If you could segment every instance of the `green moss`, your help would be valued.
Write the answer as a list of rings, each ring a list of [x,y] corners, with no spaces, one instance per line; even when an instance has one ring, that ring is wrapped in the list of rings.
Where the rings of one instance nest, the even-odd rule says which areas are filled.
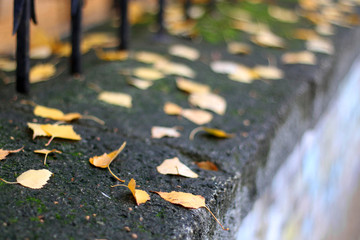
[[[164,210],[160,210],[162,211],[158,212],[155,216],[159,218],[164,218]]]

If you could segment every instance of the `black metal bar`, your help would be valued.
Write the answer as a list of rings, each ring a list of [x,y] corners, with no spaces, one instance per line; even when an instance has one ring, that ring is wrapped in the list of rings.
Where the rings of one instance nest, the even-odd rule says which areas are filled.
[[[70,61],[70,70],[71,74],[81,74],[82,72],[81,50],[81,41],[82,29],[81,25],[82,19],[82,0],[72,0],[71,3],[71,35],[72,51]]]
[[[158,34],[160,35],[164,34],[165,30],[164,21],[164,12],[165,4],[165,0],[159,0],[158,5],[158,13],[157,17],[158,29]]]
[[[14,30],[17,34],[16,39],[17,39],[16,52],[16,60],[17,64],[16,73],[16,90],[20,93],[28,94],[30,90],[29,75],[30,68],[29,55],[29,29],[31,9],[30,8],[30,0],[24,0],[22,1],[14,1]],[[16,4],[20,4],[17,7]]]
[[[120,39],[119,50],[127,50],[129,46],[129,38],[130,30],[128,18],[128,0],[119,0],[120,2],[120,6],[119,4],[120,10],[120,28],[119,37]]]
[[[184,13],[186,20],[190,19],[189,12],[189,10],[191,6],[191,0],[185,0],[184,5]]]

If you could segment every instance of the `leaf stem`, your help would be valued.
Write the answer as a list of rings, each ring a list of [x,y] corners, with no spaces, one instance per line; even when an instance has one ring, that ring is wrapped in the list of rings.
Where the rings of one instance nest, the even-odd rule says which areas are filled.
[[[80,118],[85,119],[87,119],[92,120],[102,125],[106,124],[105,123],[104,121],[94,116],[90,115],[84,115]]]
[[[125,180],[122,180],[113,173],[110,168],[110,165],[107,166],[109,167],[107,167],[111,175],[119,181],[121,182],[125,182]]]
[[[11,182],[7,181],[2,178],[0,178],[0,180],[8,184],[18,184],[18,182]]]
[[[45,146],[49,146],[52,141],[55,137],[56,136],[51,136],[50,140],[45,144]]]
[[[190,134],[189,137],[190,140],[194,140],[195,135],[200,131],[202,131],[205,129],[202,127],[198,127],[194,129],[193,129]]]
[[[204,205],[204,208],[206,208],[214,218],[220,226],[221,226],[223,230],[227,231],[230,229],[228,228],[224,228],[224,227],[219,221],[216,217],[206,205]]]

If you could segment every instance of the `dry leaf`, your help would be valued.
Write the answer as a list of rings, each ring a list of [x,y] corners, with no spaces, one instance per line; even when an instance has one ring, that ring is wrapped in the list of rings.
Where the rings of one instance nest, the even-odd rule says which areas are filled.
[[[162,198],[167,201],[174,204],[178,204],[186,208],[197,209],[202,207],[208,210],[214,218],[219,224],[221,226],[223,230],[229,230],[229,228],[224,228],[215,216],[206,205],[204,196],[198,195],[194,195],[190,193],[172,191],[172,192],[169,193],[165,192],[154,192],[157,193]]]
[[[176,104],[170,102],[166,102],[163,109],[166,114],[171,115],[181,115],[181,113],[183,109],[179,106]]]
[[[131,108],[132,106],[132,97],[129,95],[124,93],[116,92],[104,91],[99,94],[98,99],[107,103],[111,104],[128,108]]]
[[[51,138],[47,144],[45,145],[48,146],[54,138],[59,138],[73,140],[81,140],[81,136],[76,133],[73,129],[73,126],[71,125],[59,125],[53,124],[55,125],[49,124],[44,124],[46,125],[41,125],[41,129],[49,135],[47,136],[51,136]]]
[[[204,161],[200,162],[195,162],[196,165],[200,168],[206,170],[214,171],[218,171],[218,167],[213,163],[209,161]]]
[[[237,67],[236,71],[228,75],[228,78],[234,81],[245,83],[251,83],[251,82],[259,77],[258,74],[251,69],[246,66],[238,64]]]
[[[260,46],[266,47],[281,48],[285,48],[285,43],[283,39],[273,33],[269,31],[263,31],[259,32],[251,38],[254,43]]]
[[[65,114],[61,111],[57,109],[53,108],[49,108],[44,106],[38,105],[34,108],[34,114],[37,116],[44,117],[42,118],[47,118],[60,121],[70,121],[82,118],[82,115],[78,113],[71,113]]]
[[[153,126],[151,129],[151,136],[152,138],[156,138],[171,137],[177,138],[181,136],[181,134],[177,131],[178,129],[178,127],[174,127],[172,128],[157,126]]]
[[[278,20],[278,21],[290,23],[295,23],[297,22],[299,18],[297,14],[292,10],[279,7],[274,5],[270,5],[268,8],[268,12],[270,16]]]
[[[236,73],[236,72],[238,68],[238,64],[234,62],[226,61],[215,61],[211,63],[210,66],[213,71],[217,73],[228,74],[232,74]]]
[[[136,189],[136,181],[132,178],[129,182],[127,187],[129,188],[133,195],[136,201],[137,205],[139,205],[145,203],[149,200],[150,200],[150,196],[149,195],[146,191],[142,190]]]
[[[306,47],[309,51],[323,53],[328,54],[330,55],[334,53],[334,47],[331,41],[327,39],[321,38],[318,37],[318,38],[309,39],[306,43]]]
[[[165,77],[161,72],[157,70],[152,68],[140,67],[139,68],[135,68],[133,71],[133,75],[139,78],[147,80],[152,80],[152,81],[161,79]]]
[[[198,127],[198,128],[193,129],[190,134],[189,137],[190,140],[193,140],[197,132],[198,133],[200,131],[204,131],[209,134],[216,137],[221,138],[231,138],[235,136],[235,134],[226,133],[225,131],[219,129],[213,128],[202,127]]]
[[[172,45],[169,50],[169,54],[180,57],[188,59],[192,61],[194,61],[198,59],[200,55],[199,51],[196,49],[183,45]]]
[[[283,71],[273,66],[265,66],[259,65],[255,67],[254,66],[253,70],[260,78],[267,79],[275,80],[278,79],[282,79],[284,76]]]
[[[200,107],[200,108],[210,110],[220,115],[224,115],[224,114],[226,110],[226,102],[224,98],[220,96],[213,93],[208,92],[206,93],[192,93],[189,97],[189,102],[193,105]]]
[[[202,125],[210,122],[213,118],[212,114],[203,110],[197,109],[183,109],[180,115],[198,125]]]
[[[232,54],[244,54],[246,55],[251,53],[251,49],[250,45],[246,44],[247,43],[235,42],[230,42],[229,44],[228,42],[227,48],[228,52]]]
[[[117,51],[119,50],[113,51],[104,51],[99,49],[99,50],[96,51],[96,54],[99,59],[107,61],[122,61],[127,59],[128,57],[128,52],[126,51]]]
[[[52,49],[51,46],[38,46],[40,47],[31,48],[29,54],[31,59],[45,59],[50,57],[52,53]]]
[[[111,46],[115,44],[117,44],[117,38],[114,36],[110,34],[101,32],[97,32],[97,33],[86,34],[82,40],[81,49],[82,47],[82,52],[84,53],[89,50],[90,48],[101,47]],[[87,50],[84,52],[83,51],[83,50]]]
[[[53,50],[52,48],[53,53],[59,56],[60,57],[68,57],[70,56],[72,51],[72,47],[70,43],[68,42],[65,43],[59,42],[55,44],[54,43]],[[82,43],[80,49],[81,47],[81,53],[83,54],[89,51],[89,48]]]
[[[95,156],[89,159],[89,162],[96,167],[105,168],[107,168],[109,165],[118,155],[124,148],[126,144],[126,142],[124,142],[118,149],[110,153],[104,153],[103,155],[99,156]]]
[[[145,90],[153,85],[153,82],[140,79],[132,78],[127,80],[127,83],[139,89],[144,90]]]
[[[52,64],[46,63],[48,64],[39,64],[35,66],[30,69],[30,76],[29,74],[30,83],[35,83],[48,80],[51,77],[55,75],[56,69],[54,65]]]
[[[51,136],[48,133],[43,130],[41,126],[42,126],[42,124],[32,123],[27,123],[28,127],[33,130],[33,139],[34,139],[38,136]]]
[[[312,29],[308,29],[300,28],[295,30],[292,37],[296,39],[305,40],[307,40],[318,37],[318,34]]]
[[[54,149],[50,150],[46,149],[42,149],[40,150],[34,150],[35,153],[45,154],[44,161],[44,165],[46,165],[46,161],[48,154],[53,153],[59,153],[61,154],[62,152],[58,150]]]
[[[188,93],[205,93],[210,92],[210,87],[207,85],[198,83],[184,78],[178,77],[176,80],[176,84],[179,89],[184,91]]]
[[[11,153],[16,153],[22,150],[24,147],[14,150],[8,150],[0,149],[0,160],[4,160],[8,154],[9,155]]]
[[[195,78],[195,72],[189,67],[183,64],[176,63],[168,61],[159,61],[153,66],[157,69],[161,71],[165,74],[172,75],[170,74],[186,77],[191,78]]]
[[[198,174],[197,174],[187,167],[187,166],[180,162],[180,160],[176,157],[173,158],[164,160],[162,164],[157,167],[157,171],[162,174],[180,175],[181,176],[192,178],[197,178],[198,176]]]
[[[7,72],[15,71],[16,69],[16,61],[11,60],[3,58],[0,58],[0,70]]]
[[[312,52],[306,51],[302,51],[300,52],[290,52],[283,54],[281,59],[284,64],[300,64],[315,65],[316,63],[316,56]]]
[[[138,61],[150,64],[153,64],[159,61],[166,61],[166,58],[156,53],[148,52],[144,51],[140,51],[140,52],[135,53],[134,58]]]
[[[29,170],[23,173],[19,176],[16,178],[17,182],[9,182],[1,178],[0,179],[2,181],[9,184],[19,184],[26,187],[34,189],[39,189],[43,187],[47,182],[53,174],[53,173],[46,169],[43,169],[39,170]]]

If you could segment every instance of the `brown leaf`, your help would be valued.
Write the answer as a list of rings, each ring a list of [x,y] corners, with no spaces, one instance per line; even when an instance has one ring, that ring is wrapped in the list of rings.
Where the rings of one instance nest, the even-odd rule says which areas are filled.
[[[214,128],[202,127],[198,127],[191,131],[189,138],[191,140],[193,140],[197,132],[198,133],[200,131],[204,131],[209,134],[216,137],[221,138],[232,138],[236,135],[234,134],[226,133],[225,131],[218,129]]]
[[[61,154],[62,152],[58,150],[54,149],[50,150],[46,149],[41,149],[39,150],[34,150],[35,153],[45,154],[44,161],[44,165],[46,165],[46,161],[48,154],[53,153],[59,153]]]
[[[206,93],[192,93],[189,97],[189,102],[193,105],[200,107],[200,108],[210,110],[220,115],[224,115],[227,106],[226,101],[224,98],[216,94],[208,92],[204,92]]]
[[[167,193],[169,192],[154,192],[157,193],[162,198],[167,201],[171,203],[180,205],[186,208],[196,209],[200,208],[204,208],[208,210],[214,218],[219,224],[222,228],[224,230],[229,230],[229,228],[224,228],[215,216],[206,205],[204,196],[198,195],[194,195],[190,193],[171,191],[173,192]]]
[[[181,176],[192,178],[197,178],[198,176],[198,174],[197,174],[187,167],[187,166],[180,162],[180,160],[176,157],[173,158],[164,160],[162,164],[157,167],[157,171],[162,174],[180,175]]]
[[[151,129],[151,136],[152,138],[156,138],[171,137],[177,138],[181,136],[181,135],[177,130],[180,128],[176,127],[171,128],[158,126],[153,126]]]
[[[204,161],[200,162],[195,162],[196,165],[200,168],[206,170],[214,171],[218,171],[218,167],[213,163],[209,161]]]
[[[180,77],[179,76],[176,80],[176,84],[179,89],[188,93],[205,93],[210,92],[210,88],[208,85],[202,84]]]
[[[132,106],[132,97],[129,95],[124,93],[116,92],[104,91],[99,94],[98,99],[107,103],[111,104],[128,108],[131,108]]]
[[[24,147],[14,150],[8,150],[0,149],[0,160],[4,160],[8,154],[9,155],[11,153],[16,153],[22,150]]]

